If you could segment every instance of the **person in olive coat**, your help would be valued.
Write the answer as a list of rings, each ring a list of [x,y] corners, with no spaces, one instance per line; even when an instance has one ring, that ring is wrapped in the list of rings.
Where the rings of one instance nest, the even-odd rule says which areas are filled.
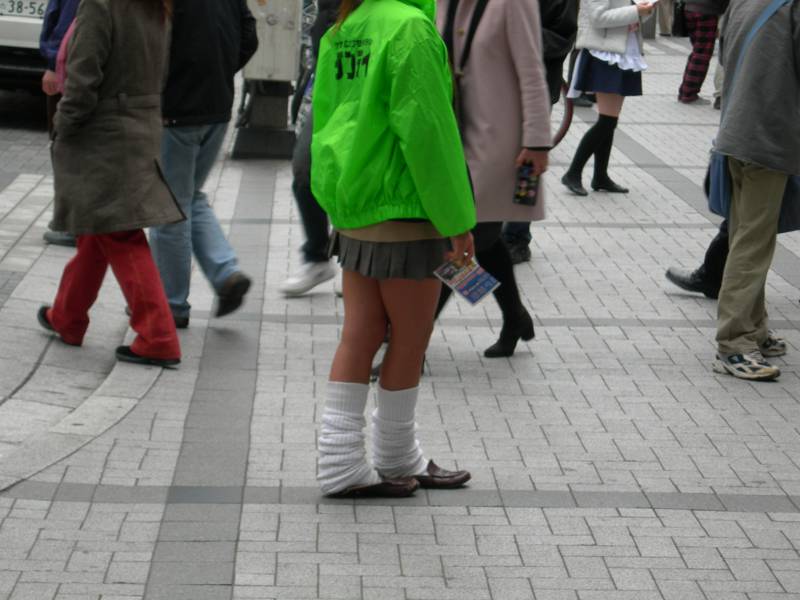
[[[54,120],[53,162],[54,166],[55,203],[52,230],[70,232],[78,237],[78,252],[65,268],[53,307],[42,306],[38,316],[41,326],[57,333],[65,343],[80,346],[89,324],[89,314],[109,265],[116,276],[131,312],[131,326],[138,335],[131,346],[120,346],[116,352],[118,360],[164,366],[180,363],[180,345],[165,293],[142,228],[185,219],[161,174],[158,160],[162,130],[160,103],[167,51],[168,0],[82,0],[68,57],[65,90]]]

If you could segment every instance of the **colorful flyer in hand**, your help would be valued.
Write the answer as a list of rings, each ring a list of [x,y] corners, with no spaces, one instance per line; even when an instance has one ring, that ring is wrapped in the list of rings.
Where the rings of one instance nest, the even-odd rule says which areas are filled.
[[[448,286],[467,300],[470,304],[475,305],[500,286],[499,281],[481,267],[473,258],[472,260],[462,266],[450,261],[442,265],[434,271],[435,275]]]

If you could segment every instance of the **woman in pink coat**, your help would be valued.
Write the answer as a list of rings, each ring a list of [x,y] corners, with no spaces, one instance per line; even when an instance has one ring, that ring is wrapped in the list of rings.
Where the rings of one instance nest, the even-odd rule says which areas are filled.
[[[498,342],[484,352],[487,357],[512,356],[519,339],[530,340],[534,335],[533,321],[521,300],[515,279],[511,259],[501,236],[503,222],[537,221],[544,218],[544,200],[540,193],[534,206],[513,203],[521,165],[531,165],[534,175],[540,175],[547,169],[549,149],[551,145],[549,97],[543,60],[541,27],[538,0],[438,0],[438,23],[450,52],[456,74],[461,118],[461,131],[475,192],[478,224],[474,232],[477,260],[502,283],[494,294],[503,314],[503,325]],[[439,310],[447,300],[449,288],[445,288]],[[465,51],[472,29],[474,33],[470,51]]]

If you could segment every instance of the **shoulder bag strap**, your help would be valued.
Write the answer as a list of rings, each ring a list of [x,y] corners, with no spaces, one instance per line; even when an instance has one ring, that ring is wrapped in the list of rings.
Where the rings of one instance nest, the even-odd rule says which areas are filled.
[[[773,16],[784,6],[791,4],[792,0],[773,0],[762,13],[746,37],[741,49],[734,69],[730,76],[731,80],[730,89],[733,89],[737,75],[743,63],[747,53],[756,36],[760,30],[769,20]]]
[[[474,38],[476,32],[486,8],[488,0],[478,0],[476,4],[468,30],[464,48],[459,67],[459,71],[463,72],[471,52],[472,45]]]

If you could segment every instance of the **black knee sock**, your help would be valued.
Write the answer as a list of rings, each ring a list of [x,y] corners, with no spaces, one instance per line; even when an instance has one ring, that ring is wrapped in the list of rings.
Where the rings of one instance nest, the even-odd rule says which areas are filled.
[[[483,268],[495,277],[502,284],[495,290],[494,295],[503,315],[504,324],[516,324],[525,312],[520,296],[515,277],[512,261],[507,248],[502,239],[498,239],[494,244],[476,254],[477,259]]]
[[[580,178],[582,171],[592,154],[596,154],[598,150],[605,141],[607,137],[611,136],[613,142],[613,132],[618,120],[616,117],[600,114],[596,123],[586,132],[577,149],[576,153],[566,174],[573,177]]]
[[[609,181],[608,170],[608,166],[613,145],[615,130],[618,122],[618,118],[600,114],[600,118],[606,122],[606,136],[603,138],[595,151],[594,173],[593,182],[601,183]]]
[[[443,284],[441,290],[440,295],[437,306],[434,319],[438,321],[440,314],[444,309],[452,294],[452,289],[446,285]]]

